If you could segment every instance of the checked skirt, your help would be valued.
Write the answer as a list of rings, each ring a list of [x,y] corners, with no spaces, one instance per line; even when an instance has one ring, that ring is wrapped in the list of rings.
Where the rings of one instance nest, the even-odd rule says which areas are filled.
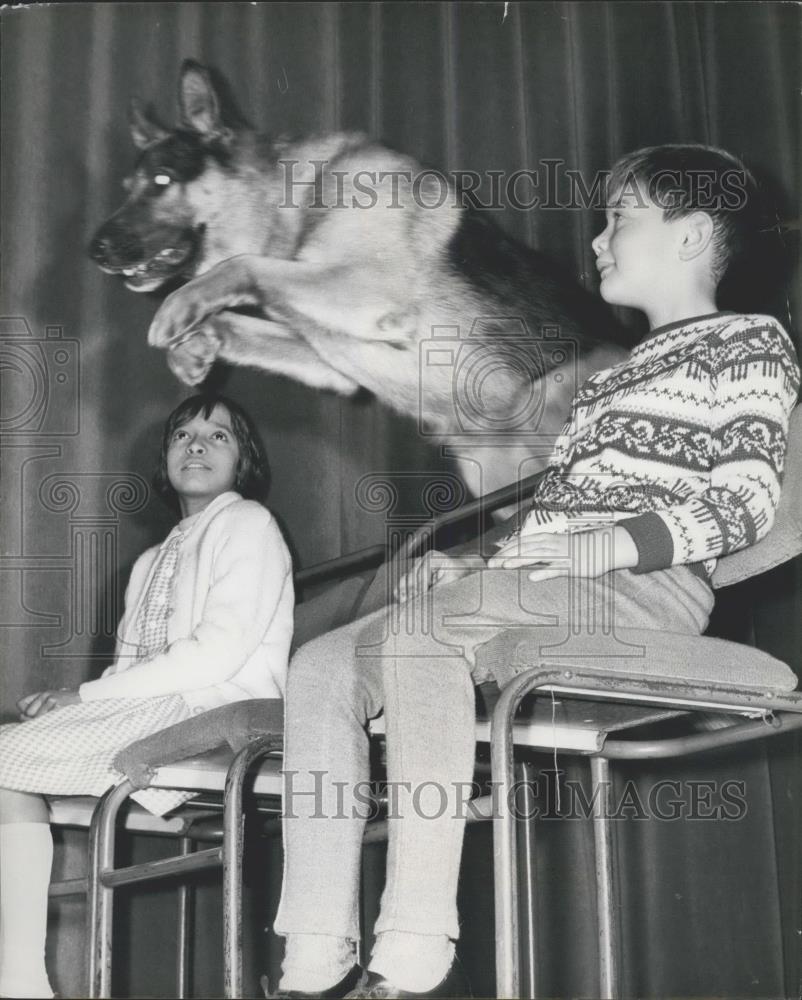
[[[138,699],[109,699],[80,703],[53,710],[32,720],[0,726],[0,788],[41,794],[99,796],[124,777],[111,766],[115,755],[130,743],[191,717],[191,711],[179,693]],[[138,622],[141,643],[135,663],[152,657],[163,650],[166,644],[172,584],[184,534],[175,528],[161,552]],[[132,798],[156,815],[162,815],[193,797],[194,793],[164,789],[144,789],[133,793]]]

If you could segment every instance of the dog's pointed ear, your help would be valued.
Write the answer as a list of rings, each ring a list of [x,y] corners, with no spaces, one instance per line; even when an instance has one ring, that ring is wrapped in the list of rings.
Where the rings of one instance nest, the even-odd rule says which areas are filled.
[[[140,101],[136,99],[132,99],[129,106],[128,119],[130,132],[134,143],[139,149],[143,149],[155,142],[167,137],[169,132],[158,123],[154,119],[148,110],[144,109]]]
[[[179,90],[179,111],[182,125],[198,133],[206,140],[228,140],[231,136],[231,130],[224,124],[220,97],[208,71],[192,59],[183,62]]]

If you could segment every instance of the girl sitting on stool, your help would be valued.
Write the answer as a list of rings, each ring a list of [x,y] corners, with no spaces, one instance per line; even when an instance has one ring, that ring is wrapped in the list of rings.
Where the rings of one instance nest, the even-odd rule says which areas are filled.
[[[46,690],[27,695],[18,704],[22,722],[0,727],[0,997],[53,997],[44,962],[48,894],[53,848],[45,795],[100,795],[122,779],[111,763],[118,752],[130,743],[207,710],[246,698],[282,698],[293,625],[294,600],[290,555],[272,515],[256,499],[264,490],[267,461],[252,422],[241,408],[227,399],[195,396],[182,402],[167,418],[154,485],[159,495],[180,512],[181,519],[162,544],[149,549],[135,562],[129,582],[114,662],[101,677],[72,689]],[[193,796],[191,792],[145,789],[132,796],[150,811],[160,816]]]

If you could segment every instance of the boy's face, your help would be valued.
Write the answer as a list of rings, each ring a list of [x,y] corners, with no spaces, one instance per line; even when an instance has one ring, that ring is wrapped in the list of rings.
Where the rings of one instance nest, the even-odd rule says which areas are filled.
[[[664,220],[662,208],[647,197],[642,185],[627,187],[612,194],[606,210],[606,227],[592,242],[601,281],[600,292],[603,299],[612,304],[641,309],[649,315],[676,291],[678,253],[682,240],[682,219]]]

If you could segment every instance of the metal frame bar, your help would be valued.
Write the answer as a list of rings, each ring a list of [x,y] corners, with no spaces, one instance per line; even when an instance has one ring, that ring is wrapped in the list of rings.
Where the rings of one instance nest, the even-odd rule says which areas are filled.
[[[194,907],[194,888],[187,883],[182,882],[178,889],[177,896],[176,972],[176,995],[179,1000],[186,1000],[191,976],[190,963],[192,951],[192,938]],[[180,852],[182,857],[188,856],[194,852],[194,841],[189,837],[184,836],[179,839]]]
[[[520,922],[516,822],[508,800],[515,767],[512,725],[517,708],[528,693],[554,692],[669,705],[690,710],[707,707],[738,711],[760,712],[772,719],[770,725],[763,721],[743,723],[712,732],[660,741],[609,741],[597,755],[590,755],[594,788],[609,792],[609,760],[681,756],[750,741],[802,728],[802,694],[762,691],[727,685],[683,684],[680,688],[662,680],[631,679],[594,670],[569,670],[544,664],[522,672],[503,688],[491,721],[491,776],[497,804],[493,817],[494,888],[496,944],[496,996],[508,998],[521,997]],[[600,996],[618,997],[618,936],[615,903],[613,841],[607,808],[599,818],[594,817],[594,836],[597,854],[596,870],[597,908],[599,924]],[[527,968],[530,986],[536,970]]]
[[[600,1000],[613,1000],[620,995],[618,968],[618,952],[619,930],[615,900],[613,832],[610,817],[612,810],[612,787],[609,761],[603,757],[595,757],[590,760],[592,801],[600,804],[594,811],[592,819],[595,851],[595,875],[597,898],[596,903],[598,932]]]
[[[519,794],[516,803],[521,815],[518,820],[517,853],[519,865],[523,872],[521,880],[523,900],[522,911],[522,943],[525,955],[524,968],[530,972],[525,984],[527,998],[535,998],[534,971],[536,967],[537,933],[536,888],[536,842],[535,797],[533,789],[534,766],[529,762],[519,762],[516,766],[516,790]],[[555,774],[555,779],[559,781],[559,776]]]
[[[102,998],[111,997],[111,971],[113,916],[113,889],[104,883],[103,873],[113,868],[115,840],[115,824],[120,807],[134,789],[130,782],[126,780],[108,791],[100,799],[93,814],[89,832],[89,876],[87,918],[88,998]]]
[[[223,886],[223,906],[224,928],[223,938],[224,994],[226,998],[238,998],[243,996],[242,942],[242,886],[245,818],[242,808],[244,782],[248,772],[253,765],[272,751],[283,748],[283,737],[270,736],[252,741],[236,755],[228,770],[224,795]]]
[[[385,545],[376,545],[326,561],[298,571],[294,576],[295,585],[299,588],[349,576],[365,569],[376,567],[389,558],[398,563],[402,563],[420,553],[424,547],[433,541],[440,530],[478,514],[483,515],[513,504],[520,504],[531,494],[545,474],[545,469],[519,480],[456,508],[438,515],[417,529],[395,553],[388,551]]]

